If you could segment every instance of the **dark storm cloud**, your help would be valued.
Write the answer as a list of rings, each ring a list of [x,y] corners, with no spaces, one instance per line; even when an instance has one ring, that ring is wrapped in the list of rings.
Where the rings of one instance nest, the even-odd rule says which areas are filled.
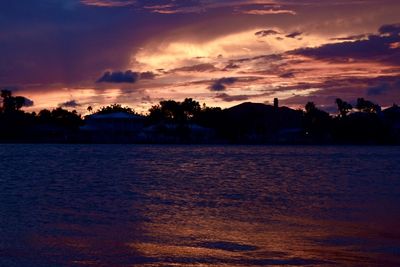
[[[285,9],[282,2],[278,4],[276,1],[269,1],[267,0],[263,1],[241,0],[232,1],[220,0],[216,0],[212,1],[208,0],[194,0],[178,1],[174,0],[156,1],[137,1],[140,7],[153,13],[166,14],[183,14],[198,13],[196,14],[204,13],[213,9],[231,12],[235,14],[263,15],[270,14],[289,14],[294,15],[296,11]],[[90,0],[93,1],[100,1],[98,0]]]
[[[140,79],[143,80],[151,80],[155,79],[157,75],[154,73],[150,71],[146,71],[148,72],[144,72],[140,73]]]
[[[366,38],[369,36],[365,34],[361,34],[359,35],[354,35],[345,37],[331,38],[331,40],[344,41],[354,41]]]
[[[331,77],[325,81],[319,82],[301,82],[293,85],[287,86],[278,87],[275,91],[287,91],[300,90],[298,91],[313,89],[317,88],[321,88],[319,95],[320,94],[335,95],[339,94],[356,96],[360,94],[364,95],[364,91],[368,95],[369,90],[377,95],[383,95],[384,92],[390,93],[381,87],[387,86],[391,89],[400,89],[400,77],[392,76],[381,76],[368,78],[362,77],[338,77]]]
[[[238,79],[233,77],[229,77],[227,78],[222,78],[215,81],[209,88],[212,91],[222,91],[226,90],[226,86],[234,84]]]
[[[273,35],[279,34],[280,33],[274,30],[261,30],[263,31],[259,31],[255,33],[256,36],[263,37]]]
[[[389,34],[393,35],[400,34],[400,23],[396,24],[384,25],[380,27],[379,32],[382,34]]]
[[[280,54],[272,54],[270,55],[264,55],[252,57],[236,59],[232,60],[229,61],[230,64],[244,63],[246,62],[255,61],[257,60],[265,62],[265,63],[270,62],[274,62],[282,60],[284,57],[284,55]]]
[[[302,32],[295,32],[291,33],[285,36],[288,38],[294,38],[298,37],[302,35]]]
[[[209,87],[211,91],[222,91],[226,90],[226,86],[223,84],[219,83],[215,83],[213,84]]]
[[[224,71],[232,69],[237,69],[241,67],[237,64],[231,63],[228,64],[228,66],[227,64],[223,70],[226,70]]]
[[[102,77],[100,77],[97,81],[97,83],[133,83],[137,82],[140,76],[140,74],[135,72],[129,71],[124,72],[120,71],[112,72],[108,71],[104,73]]]
[[[390,88],[389,84],[383,84],[381,85],[369,88],[367,92],[368,95],[371,96],[378,96],[383,94],[390,90]]]
[[[288,72],[284,73],[280,75],[279,76],[279,77],[284,78],[294,78],[295,76],[296,75],[292,72]]]
[[[396,94],[400,94],[400,77],[397,77],[397,81],[396,79],[395,81],[390,83],[391,82],[382,83],[372,87],[368,88],[367,93],[368,96],[372,96],[376,97],[386,95]]]
[[[68,108],[74,108],[79,107],[82,105],[76,100],[69,100],[71,101],[67,101],[63,103],[61,103],[57,106],[61,107]]]
[[[220,99],[226,102],[242,101],[246,101],[246,100],[250,99],[250,96],[246,95],[229,95],[225,93],[220,93],[222,94],[217,94],[215,97],[216,99]]]
[[[163,14],[174,14],[203,13],[212,9],[219,9],[233,11],[237,14],[250,14],[254,15],[277,14],[289,14],[293,15],[297,12],[288,8],[314,6],[318,7],[325,6],[340,6],[363,5],[370,3],[372,0],[364,0],[350,1],[346,0],[324,1],[296,0],[298,1],[286,0],[237,0],[233,1],[221,0],[69,0],[73,2],[79,2],[82,4],[93,7],[100,7],[105,8],[116,7],[114,8],[124,7],[128,8],[133,6],[140,9],[145,10],[149,12]]]
[[[315,48],[305,48],[294,51],[293,53],[316,58],[321,59],[325,59],[334,61],[351,59],[370,60],[376,60],[384,62],[389,62],[393,64],[400,65],[400,49],[397,45],[400,41],[400,37],[398,33],[400,28],[398,23],[393,25],[385,25],[380,28],[380,35],[369,35],[367,39],[340,43],[328,44]]]
[[[164,1],[150,0],[125,1],[121,0],[42,0],[38,1],[26,0],[10,1],[0,1],[0,49],[1,56],[0,67],[0,84],[15,84],[40,83],[44,85],[52,83],[73,84],[94,80],[100,71],[107,69],[123,69],[128,66],[131,58],[140,46],[148,39],[166,32],[171,29],[197,24],[202,25],[196,33],[204,39],[240,29],[247,29],[256,25],[266,25],[263,18],[247,17],[245,22],[232,15],[232,9],[239,7],[246,7],[255,8],[254,3],[261,1],[208,1],[204,0],[178,1],[168,0]],[[215,13],[206,14],[202,17],[196,17],[192,15],[183,16],[153,15],[149,12],[156,8],[169,9],[174,12],[187,12],[194,9],[213,9]],[[288,8],[286,4],[302,6],[310,1],[298,1],[294,4],[287,1],[277,1],[284,9]],[[204,27],[205,20],[216,25],[213,27]],[[271,27],[277,25],[268,17]],[[322,5],[316,1],[312,5]],[[153,7],[148,9],[143,7]]]
[[[20,0],[18,1],[0,1],[0,59],[0,85],[15,84],[22,86],[28,84],[41,84],[43,88],[47,88],[52,84],[62,84],[68,86],[92,82],[103,69],[122,69],[129,65],[132,55],[137,51],[144,40],[168,28],[179,25],[178,21],[161,18],[153,23],[143,23],[143,18],[149,15],[128,7],[114,8],[100,8],[83,4],[78,0],[44,0],[36,1]],[[162,21],[156,28],[152,25]]]
[[[141,51],[149,50],[151,56],[169,52],[161,49],[176,41],[178,43],[208,44],[212,40],[238,33],[247,32],[252,35],[251,41],[260,42],[261,38],[270,35],[269,41],[282,36],[282,51],[288,47],[285,42],[291,43],[295,39],[285,38],[296,31],[305,32],[304,39],[319,35],[324,42],[332,38],[371,32],[383,24],[396,21],[400,7],[398,0],[341,0],[327,1],[305,0],[141,0],[0,0],[0,85],[18,85],[22,92],[46,92],[59,90],[60,94],[59,99],[53,101],[53,106],[65,100],[65,95],[62,88],[70,88],[74,99],[81,101],[78,88],[103,87],[92,84],[102,75],[104,70],[124,70],[122,79],[115,78],[110,72],[107,82],[126,82],[125,71],[135,66],[146,67],[149,62],[139,56]],[[176,59],[171,58],[171,66],[148,67],[149,71],[164,68],[155,72],[137,73],[120,87],[135,86],[134,81],[147,80],[144,84],[152,88],[163,85],[163,78],[172,86],[179,83],[182,76],[164,71],[191,62],[210,64],[191,68],[183,71],[203,72],[212,71],[211,64],[227,72],[223,76],[229,77],[243,75],[270,75],[261,73],[262,70],[271,70],[278,62],[280,55],[264,56],[271,51],[266,44],[265,50],[242,54],[217,52],[225,56],[217,61],[207,55],[201,60],[188,59],[182,64],[173,64]],[[398,25],[386,25],[381,27],[380,35],[374,36],[380,40],[388,38],[378,56],[373,57],[374,51],[364,53],[362,59],[376,59],[397,64],[400,60],[396,53]],[[345,61],[358,50],[343,52],[344,54],[315,50],[307,52],[311,57],[335,61],[341,60]],[[210,86],[209,90],[224,91],[233,83],[212,80],[215,74],[204,78],[202,88]],[[255,84],[259,84],[237,78],[235,88],[250,87]],[[287,66],[282,71],[278,70],[272,74],[276,79],[280,74],[287,75],[295,68]],[[347,39],[357,43],[344,45],[361,47],[361,42],[371,36]],[[305,77],[305,82],[309,81],[305,74],[296,68],[296,76]],[[333,84],[325,90],[327,94],[336,90]],[[177,88],[169,97],[184,93]],[[185,78],[202,75],[202,73],[189,73]],[[356,91],[355,87],[347,86],[351,95]],[[246,69],[255,71],[250,73],[241,73],[241,68]],[[297,79],[283,81],[289,85],[295,83]],[[231,43],[239,46],[243,40],[239,39]],[[378,97],[387,96],[392,90],[381,93]],[[363,92],[368,88],[375,86],[375,83],[363,87]],[[314,77],[319,80],[318,65]],[[150,81],[160,76],[160,83]],[[256,29],[265,29],[254,36]],[[270,87],[267,78],[264,87]],[[215,93],[210,93],[208,97],[212,99]],[[273,29],[280,33],[274,36]],[[392,53],[385,56],[386,50]],[[163,74],[170,74],[166,79]],[[104,103],[110,99],[103,98]]]
[[[179,68],[172,70],[173,71],[192,72],[202,72],[213,71],[217,71],[218,69],[213,64],[209,63],[203,63],[205,64],[200,64],[189,66],[187,66]]]
[[[102,77],[100,77],[97,81],[97,83],[135,83],[140,80],[152,80],[156,77],[155,73],[149,71],[145,72],[134,72],[130,70],[124,72],[122,71],[113,71],[115,72],[108,71],[104,73]]]

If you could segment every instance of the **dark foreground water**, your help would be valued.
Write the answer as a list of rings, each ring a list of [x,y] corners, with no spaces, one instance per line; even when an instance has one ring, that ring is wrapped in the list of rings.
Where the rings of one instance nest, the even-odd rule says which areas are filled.
[[[53,267],[62,266],[264,266],[268,265],[289,266],[307,265],[314,266],[400,266],[400,147],[334,147],[180,146],[90,145],[0,145],[0,266],[10,267],[15,266]]]

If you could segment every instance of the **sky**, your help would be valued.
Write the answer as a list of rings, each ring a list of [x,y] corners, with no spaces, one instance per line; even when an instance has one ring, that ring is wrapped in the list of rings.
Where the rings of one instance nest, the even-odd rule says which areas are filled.
[[[0,0],[0,88],[12,90],[15,95],[23,95],[34,102],[27,110],[61,107],[85,112],[88,106],[95,108],[114,103],[132,106],[137,112],[144,112],[161,100],[172,99],[180,101],[189,96],[209,106],[229,107],[244,102],[272,103],[275,97],[279,98],[280,104],[296,108],[303,107],[307,101],[312,101],[323,109],[334,113],[336,97],[354,103],[358,97],[364,97],[385,107],[400,102],[400,1],[394,0],[162,0]]]

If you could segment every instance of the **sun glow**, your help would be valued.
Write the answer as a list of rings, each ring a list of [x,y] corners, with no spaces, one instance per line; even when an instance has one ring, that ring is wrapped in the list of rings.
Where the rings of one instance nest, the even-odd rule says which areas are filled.
[[[140,66],[147,69],[171,69],[201,63],[218,62],[225,59],[234,59],[279,53],[303,47],[311,47],[320,45],[328,42],[329,40],[323,37],[315,35],[306,35],[295,38],[287,38],[284,33],[271,36],[261,37],[255,35],[255,33],[263,29],[257,28],[252,30],[226,35],[215,39],[200,42],[188,40],[153,40],[132,56],[132,68],[136,68]]]
[[[87,107],[91,106],[95,108],[101,107],[105,103],[111,103],[118,102],[118,97],[120,94],[120,89],[107,89],[101,90],[93,88],[64,88],[58,91],[50,90],[47,92],[29,93],[25,95],[30,99],[33,99],[35,105],[32,107],[25,108],[26,111],[38,111],[45,108],[50,109],[54,108],[59,107],[61,103],[72,100],[79,99],[76,107],[72,107],[69,109],[75,109],[80,112],[85,112]]]

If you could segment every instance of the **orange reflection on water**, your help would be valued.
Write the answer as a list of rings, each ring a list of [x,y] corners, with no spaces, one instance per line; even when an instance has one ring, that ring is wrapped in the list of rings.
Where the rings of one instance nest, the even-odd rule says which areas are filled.
[[[0,244],[2,258],[11,262],[24,261],[13,266],[111,266],[120,267],[143,266],[285,266],[301,265],[320,266],[400,266],[400,212],[397,204],[399,188],[398,176],[398,150],[385,148],[359,148],[272,147],[136,146],[57,146],[49,158],[48,153],[36,153],[37,162],[48,162],[47,166],[35,165],[30,168],[46,171],[32,179],[25,174],[9,180],[8,195],[3,201],[18,200],[17,208],[22,207],[14,224],[0,229],[7,241]],[[79,166],[75,163],[78,158],[77,151],[82,154],[96,156],[81,159]],[[67,172],[59,171],[59,158],[63,158],[62,164]],[[18,157],[25,157],[24,150],[16,150]],[[341,168],[332,168],[333,163]],[[49,165],[54,171],[48,172]]]

